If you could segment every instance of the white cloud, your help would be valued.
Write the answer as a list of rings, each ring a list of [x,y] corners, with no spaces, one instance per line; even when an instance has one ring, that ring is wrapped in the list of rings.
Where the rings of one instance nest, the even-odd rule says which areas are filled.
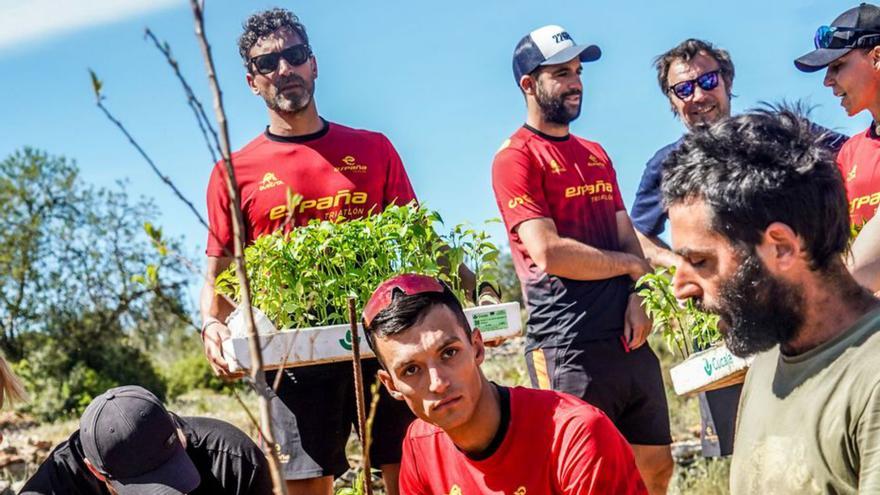
[[[72,32],[94,26],[116,22],[132,17],[163,9],[183,2],[183,0],[0,0],[0,51],[5,51],[16,45],[37,39],[44,41]]]

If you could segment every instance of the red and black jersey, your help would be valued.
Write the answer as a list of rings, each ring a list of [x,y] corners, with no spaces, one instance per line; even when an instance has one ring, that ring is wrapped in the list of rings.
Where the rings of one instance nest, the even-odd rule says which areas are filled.
[[[648,493],[636,467],[631,448],[609,419],[598,409],[570,395],[554,391],[498,387],[502,397],[502,437],[493,441],[494,451],[478,460],[461,452],[441,428],[418,419],[411,424],[404,441],[399,482],[401,492],[408,495],[469,494],[614,495],[638,495]]]
[[[880,137],[875,132],[874,128],[876,124],[872,123],[870,127],[863,132],[852,137],[842,147],[837,157],[837,162],[844,181],[847,193],[851,221],[852,225],[861,225],[874,216],[880,203]]]
[[[561,346],[574,341],[604,339],[622,334],[624,314],[632,281],[626,276],[594,281],[578,281],[546,274],[535,264],[519,238],[517,228],[523,221],[539,218],[553,219],[559,235],[604,250],[620,251],[615,214],[624,208],[611,160],[599,144],[571,135],[560,138],[545,135],[525,125],[505,142],[496,155],[492,168],[493,186],[497,203],[507,229],[514,264],[524,292],[529,314],[527,348]]]
[[[391,204],[403,205],[416,198],[399,156],[388,139],[380,133],[354,129],[334,123],[325,122],[324,128],[315,134],[291,138],[272,135],[267,131],[233,154],[232,161],[241,196],[241,204],[246,226],[246,243],[251,243],[255,238],[273,232],[283,226],[290,228],[304,225],[314,219],[322,220],[353,219],[378,211]],[[233,236],[229,197],[225,180],[226,172],[222,162],[215,165],[207,188],[207,208],[211,230],[206,251],[208,256],[228,256],[232,251]],[[298,203],[290,199],[295,195],[302,196]]]

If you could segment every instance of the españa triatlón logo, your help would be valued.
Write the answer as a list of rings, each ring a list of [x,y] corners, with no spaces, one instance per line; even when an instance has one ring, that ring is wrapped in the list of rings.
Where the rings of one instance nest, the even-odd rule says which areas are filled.
[[[590,154],[588,158],[587,166],[590,167],[604,167],[605,163],[600,160],[594,155]]]
[[[340,172],[348,172],[367,173],[367,166],[361,163],[357,163],[357,159],[351,155],[347,155],[341,159],[342,165],[337,166],[336,170]]]

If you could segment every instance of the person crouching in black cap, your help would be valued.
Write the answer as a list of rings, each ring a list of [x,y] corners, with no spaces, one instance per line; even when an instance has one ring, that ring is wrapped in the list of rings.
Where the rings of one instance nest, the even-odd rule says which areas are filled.
[[[58,445],[23,488],[21,494],[89,494],[152,495],[163,494],[268,494],[273,491],[266,459],[255,443],[244,433],[232,425],[212,418],[180,417],[167,411],[156,396],[140,386],[123,386],[109,390],[92,401],[80,419],[80,428],[68,440]]]

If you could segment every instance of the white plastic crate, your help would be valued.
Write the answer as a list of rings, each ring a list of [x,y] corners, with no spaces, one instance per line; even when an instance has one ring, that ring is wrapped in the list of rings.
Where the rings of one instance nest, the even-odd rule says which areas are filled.
[[[725,387],[743,382],[747,370],[753,360],[753,356],[742,358],[735,356],[722,344],[694,354],[684,361],[670,369],[670,374],[675,392],[679,395],[691,394]]]
[[[301,329],[286,329],[278,331],[262,313],[253,309],[263,355],[264,370],[351,360],[352,338],[349,324],[316,327]],[[522,327],[519,303],[513,302],[468,308],[464,311],[471,326],[480,330],[485,342],[521,335]],[[223,352],[232,373],[250,369],[251,363],[243,315],[235,311],[227,323],[233,336],[223,342]],[[374,356],[363,335],[360,323],[358,329],[361,357]]]

